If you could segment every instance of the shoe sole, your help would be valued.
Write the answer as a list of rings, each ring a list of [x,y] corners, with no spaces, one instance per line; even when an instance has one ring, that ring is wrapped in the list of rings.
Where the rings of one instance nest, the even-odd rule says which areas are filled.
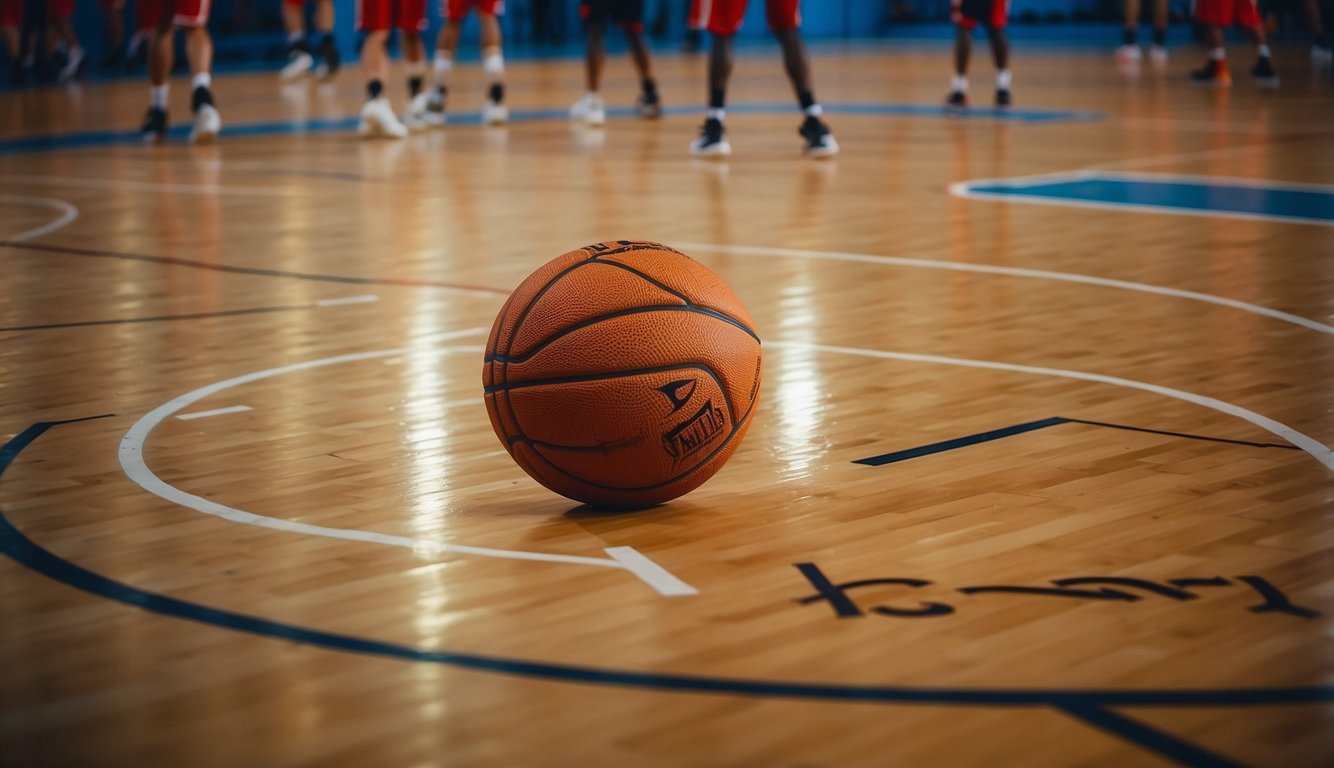
[[[724,141],[704,147],[691,147],[690,150],[691,155],[704,158],[718,158],[730,156],[732,152],[731,146],[728,142]]]

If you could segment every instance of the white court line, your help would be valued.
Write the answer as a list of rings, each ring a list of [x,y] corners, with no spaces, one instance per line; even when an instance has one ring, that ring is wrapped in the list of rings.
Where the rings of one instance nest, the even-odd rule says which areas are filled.
[[[1123,378],[1085,372],[980,360],[795,342],[766,342],[766,347],[781,349],[801,349],[866,357],[995,370],[1089,381],[1144,391],[1192,403],[1245,420],[1289,442],[1309,454],[1328,469],[1334,470],[1334,450],[1306,435],[1284,424],[1239,406],[1213,398],[1171,388]]]
[[[356,304],[371,303],[379,301],[379,296],[372,294],[365,294],[361,295],[338,298],[324,299],[318,301],[314,304],[319,307],[329,307]]]
[[[452,352],[482,352],[482,347],[458,346],[439,348],[401,348],[343,355],[301,362],[248,374],[217,382],[177,397],[140,418],[122,438],[118,458],[125,474],[148,492],[173,503],[234,522],[293,533],[345,540],[389,545],[409,549],[420,556],[433,557],[448,553],[510,559],[563,563],[627,570],[664,596],[694,595],[697,591],[636,552],[637,557],[626,553],[627,547],[605,549],[611,559],[476,547],[428,539],[418,539],[359,530],[315,525],[265,516],[230,507],[186,492],[165,482],[146,465],[143,455],[145,443],[153,428],[178,411],[198,401],[233,387],[286,374],[344,363],[397,357],[415,354],[438,354]],[[458,339],[487,333],[487,328],[473,328],[433,335],[436,340]]]
[[[185,421],[250,411],[254,410],[249,406],[243,405],[237,405],[216,409],[196,412],[185,414],[177,414],[175,418]]]
[[[0,195],[0,202],[13,203],[54,208],[63,211],[60,216],[47,224],[25,231],[8,238],[12,241],[19,241],[37,238],[55,231],[69,224],[79,217],[79,210],[73,205],[65,201],[52,198],[6,195]]]
[[[1219,305],[1284,321],[1326,334],[1334,334],[1334,327],[1293,314],[1238,300],[1208,294],[1128,281],[1097,277],[1082,274],[978,264],[851,253],[816,251],[785,248],[758,247],[677,242],[674,246],[686,251],[708,251],[741,255],[802,258],[817,260],[839,261],[1000,275],[1078,283],[1173,297]]]

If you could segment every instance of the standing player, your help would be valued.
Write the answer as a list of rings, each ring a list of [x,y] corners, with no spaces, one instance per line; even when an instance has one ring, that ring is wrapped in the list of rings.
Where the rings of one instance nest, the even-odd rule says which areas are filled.
[[[1191,82],[1201,85],[1220,87],[1230,87],[1232,78],[1227,65],[1223,29],[1235,23],[1245,30],[1257,46],[1257,59],[1251,71],[1257,84],[1266,87],[1276,87],[1280,81],[1273,67],[1257,7],[1256,0],[1197,0],[1195,7],[1196,20],[1206,27],[1206,42],[1211,47],[1205,66],[1190,73]]]
[[[481,30],[480,43],[484,71],[488,80],[488,97],[482,112],[482,119],[485,124],[496,125],[508,122],[508,111],[504,104],[504,65],[501,31],[498,18],[504,11],[504,0],[443,0],[446,22],[439,32],[433,66],[435,88],[433,93],[415,96],[409,108],[408,119],[416,125],[443,125],[445,121],[445,102],[448,91],[448,81],[453,69],[459,44],[462,24],[469,10],[476,10]]]
[[[946,101],[946,109],[961,110],[967,107],[967,73],[972,46],[972,30],[980,24],[986,28],[996,70],[995,106],[999,109],[1007,109],[1012,105],[1011,84],[1011,73],[1008,67],[1009,49],[1008,37],[1005,31],[1009,0],[951,0],[951,18],[956,26],[955,47],[955,73],[952,78],[951,89]]]
[[[1124,12],[1123,43],[1117,50],[1115,55],[1117,60],[1129,64],[1137,63],[1143,57],[1138,42],[1138,29],[1141,6],[1141,0],[1125,0]],[[1153,17],[1152,21],[1153,33],[1150,57],[1153,62],[1160,64],[1165,63],[1168,57],[1166,43],[1169,9],[1169,0],[1153,0]]]
[[[323,80],[333,77],[340,67],[341,59],[334,40],[333,33],[335,18],[333,0],[315,0],[314,25],[320,36],[313,49],[308,39],[304,11],[304,0],[283,0],[282,9],[283,23],[287,33],[288,61],[279,74],[282,80],[295,80],[310,72],[318,55],[321,60],[314,73]]]
[[[414,99],[421,95],[425,71],[424,46],[420,35],[426,26],[425,0],[359,0],[359,30],[367,34],[362,50],[362,67],[366,82],[367,100],[361,112],[358,133],[363,138],[383,137],[401,138],[407,135],[408,129],[395,114],[384,92],[384,83],[389,73],[388,39],[392,29],[400,30],[408,81],[410,97]]]
[[[221,120],[211,92],[211,69],[214,47],[207,31],[210,0],[138,0],[136,11],[139,26],[149,31],[148,51],[149,55],[150,105],[141,133],[146,142],[161,142],[165,140],[168,122],[167,110],[170,75],[174,62],[173,34],[178,27],[185,32],[187,54],[192,80],[191,108],[194,118],[189,140],[193,143],[211,143],[221,129]]]
[[[48,4],[48,17],[54,37],[66,47],[67,58],[57,77],[58,82],[65,83],[77,78],[82,72],[85,64],[86,54],[77,37],[70,21],[74,6],[74,0],[50,0]]]
[[[709,99],[705,122],[698,137],[690,145],[691,154],[703,156],[730,156],[731,147],[725,136],[724,126],[726,89],[734,64],[734,37],[742,22],[749,0],[692,0],[690,26],[697,29],[707,28],[713,35],[709,64]],[[810,80],[809,65],[800,34],[799,0],[766,0],[767,18],[770,29],[782,47],[787,74],[805,117],[798,131],[804,140],[804,153],[812,157],[828,157],[838,153],[838,145],[828,127],[820,118],[823,113],[821,105],[815,100]]]
[[[655,118],[661,115],[661,106],[651,68],[651,63],[643,32],[643,0],[585,0],[581,3],[580,12],[586,26],[586,69],[587,93],[570,110],[571,118],[596,126],[605,124],[605,109],[600,93],[600,86],[605,65],[605,34],[609,23],[614,22],[625,31],[641,83],[642,92],[636,102],[637,112],[647,118]]]

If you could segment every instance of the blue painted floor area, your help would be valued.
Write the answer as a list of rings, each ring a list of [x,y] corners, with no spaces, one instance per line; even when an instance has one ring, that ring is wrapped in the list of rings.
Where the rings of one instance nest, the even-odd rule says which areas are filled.
[[[981,109],[959,114],[947,114],[938,104],[825,104],[827,112],[833,115],[847,114],[895,116],[915,116],[1002,120],[1029,123],[1099,120],[1102,114],[1084,111],[1020,109],[1000,111]],[[136,144],[141,142],[140,134],[133,130],[57,134],[14,138],[0,140],[0,155],[121,144]],[[350,116],[345,118],[295,121],[280,121],[223,126],[222,138],[249,136],[355,131],[358,117]],[[731,104],[728,112],[785,115],[797,120],[800,116],[794,104],[786,103]],[[512,123],[558,120],[568,120],[568,110],[562,109],[515,110],[509,115]],[[449,125],[475,125],[481,122],[480,113],[450,113]],[[669,107],[664,113],[669,116],[703,115],[704,107]],[[174,140],[184,140],[191,128],[187,122],[170,127],[169,136]],[[633,108],[611,108],[606,111],[610,118],[638,118]]]
[[[1245,184],[1228,180],[1186,179],[1168,176],[1157,178],[1138,176],[1133,178],[1094,174],[1081,174],[1078,178],[1056,179],[1044,182],[1012,181],[970,183],[963,186],[965,195],[1061,205],[1080,205],[1125,210],[1198,213],[1227,217],[1309,222],[1334,225],[1334,187],[1288,185],[1276,182],[1268,185],[1261,181]]]

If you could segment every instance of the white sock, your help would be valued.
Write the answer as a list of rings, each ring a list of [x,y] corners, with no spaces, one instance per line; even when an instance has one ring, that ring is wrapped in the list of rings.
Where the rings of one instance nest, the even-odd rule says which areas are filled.
[[[1210,49],[1209,55],[1209,59],[1217,61],[1221,61],[1225,60],[1226,53],[1224,48],[1220,47]]]
[[[162,85],[150,86],[150,103],[153,108],[162,109],[166,109],[168,100],[169,86],[167,83]]]
[[[998,70],[996,77],[996,87],[1000,90],[1009,90],[1011,83],[1011,72],[1007,69]]]
[[[817,103],[812,105],[804,110],[805,115],[818,118],[822,116],[823,112],[821,105]]]
[[[1257,47],[1257,53],[1259,58],[1270,58],[1271,54],[1270,49],[1268,45],[1263,44]]]
[[[434,83],[438,86],[446,85],[449,76],[453,68],[453,60],[447,53],[441,52],[437,52],[433,60]]]
[[[968,89],[968,81],[966,75],[955,74],[951,78],[951,88],[952,92],[966,93]]]
[[[721,121],[725,118],[725,109],[721,108],[715,108],[711,107],[706,110],[706,117],[710,119],[715,119]]]
[[[211,88],[211,74],[206,72],[202,72],[193,76],[192,81],[192,89],[205,88]]]
[[[300,42],[305,36],[303,31],[293,31],[288,33],[287,38],[287,42],[290,44],[294,44]]]
[[[484,53],[483,62],[484,71],[490,78],[491,82],[498,82],[504,74],[504,60],[499,48],[490,48]]]

